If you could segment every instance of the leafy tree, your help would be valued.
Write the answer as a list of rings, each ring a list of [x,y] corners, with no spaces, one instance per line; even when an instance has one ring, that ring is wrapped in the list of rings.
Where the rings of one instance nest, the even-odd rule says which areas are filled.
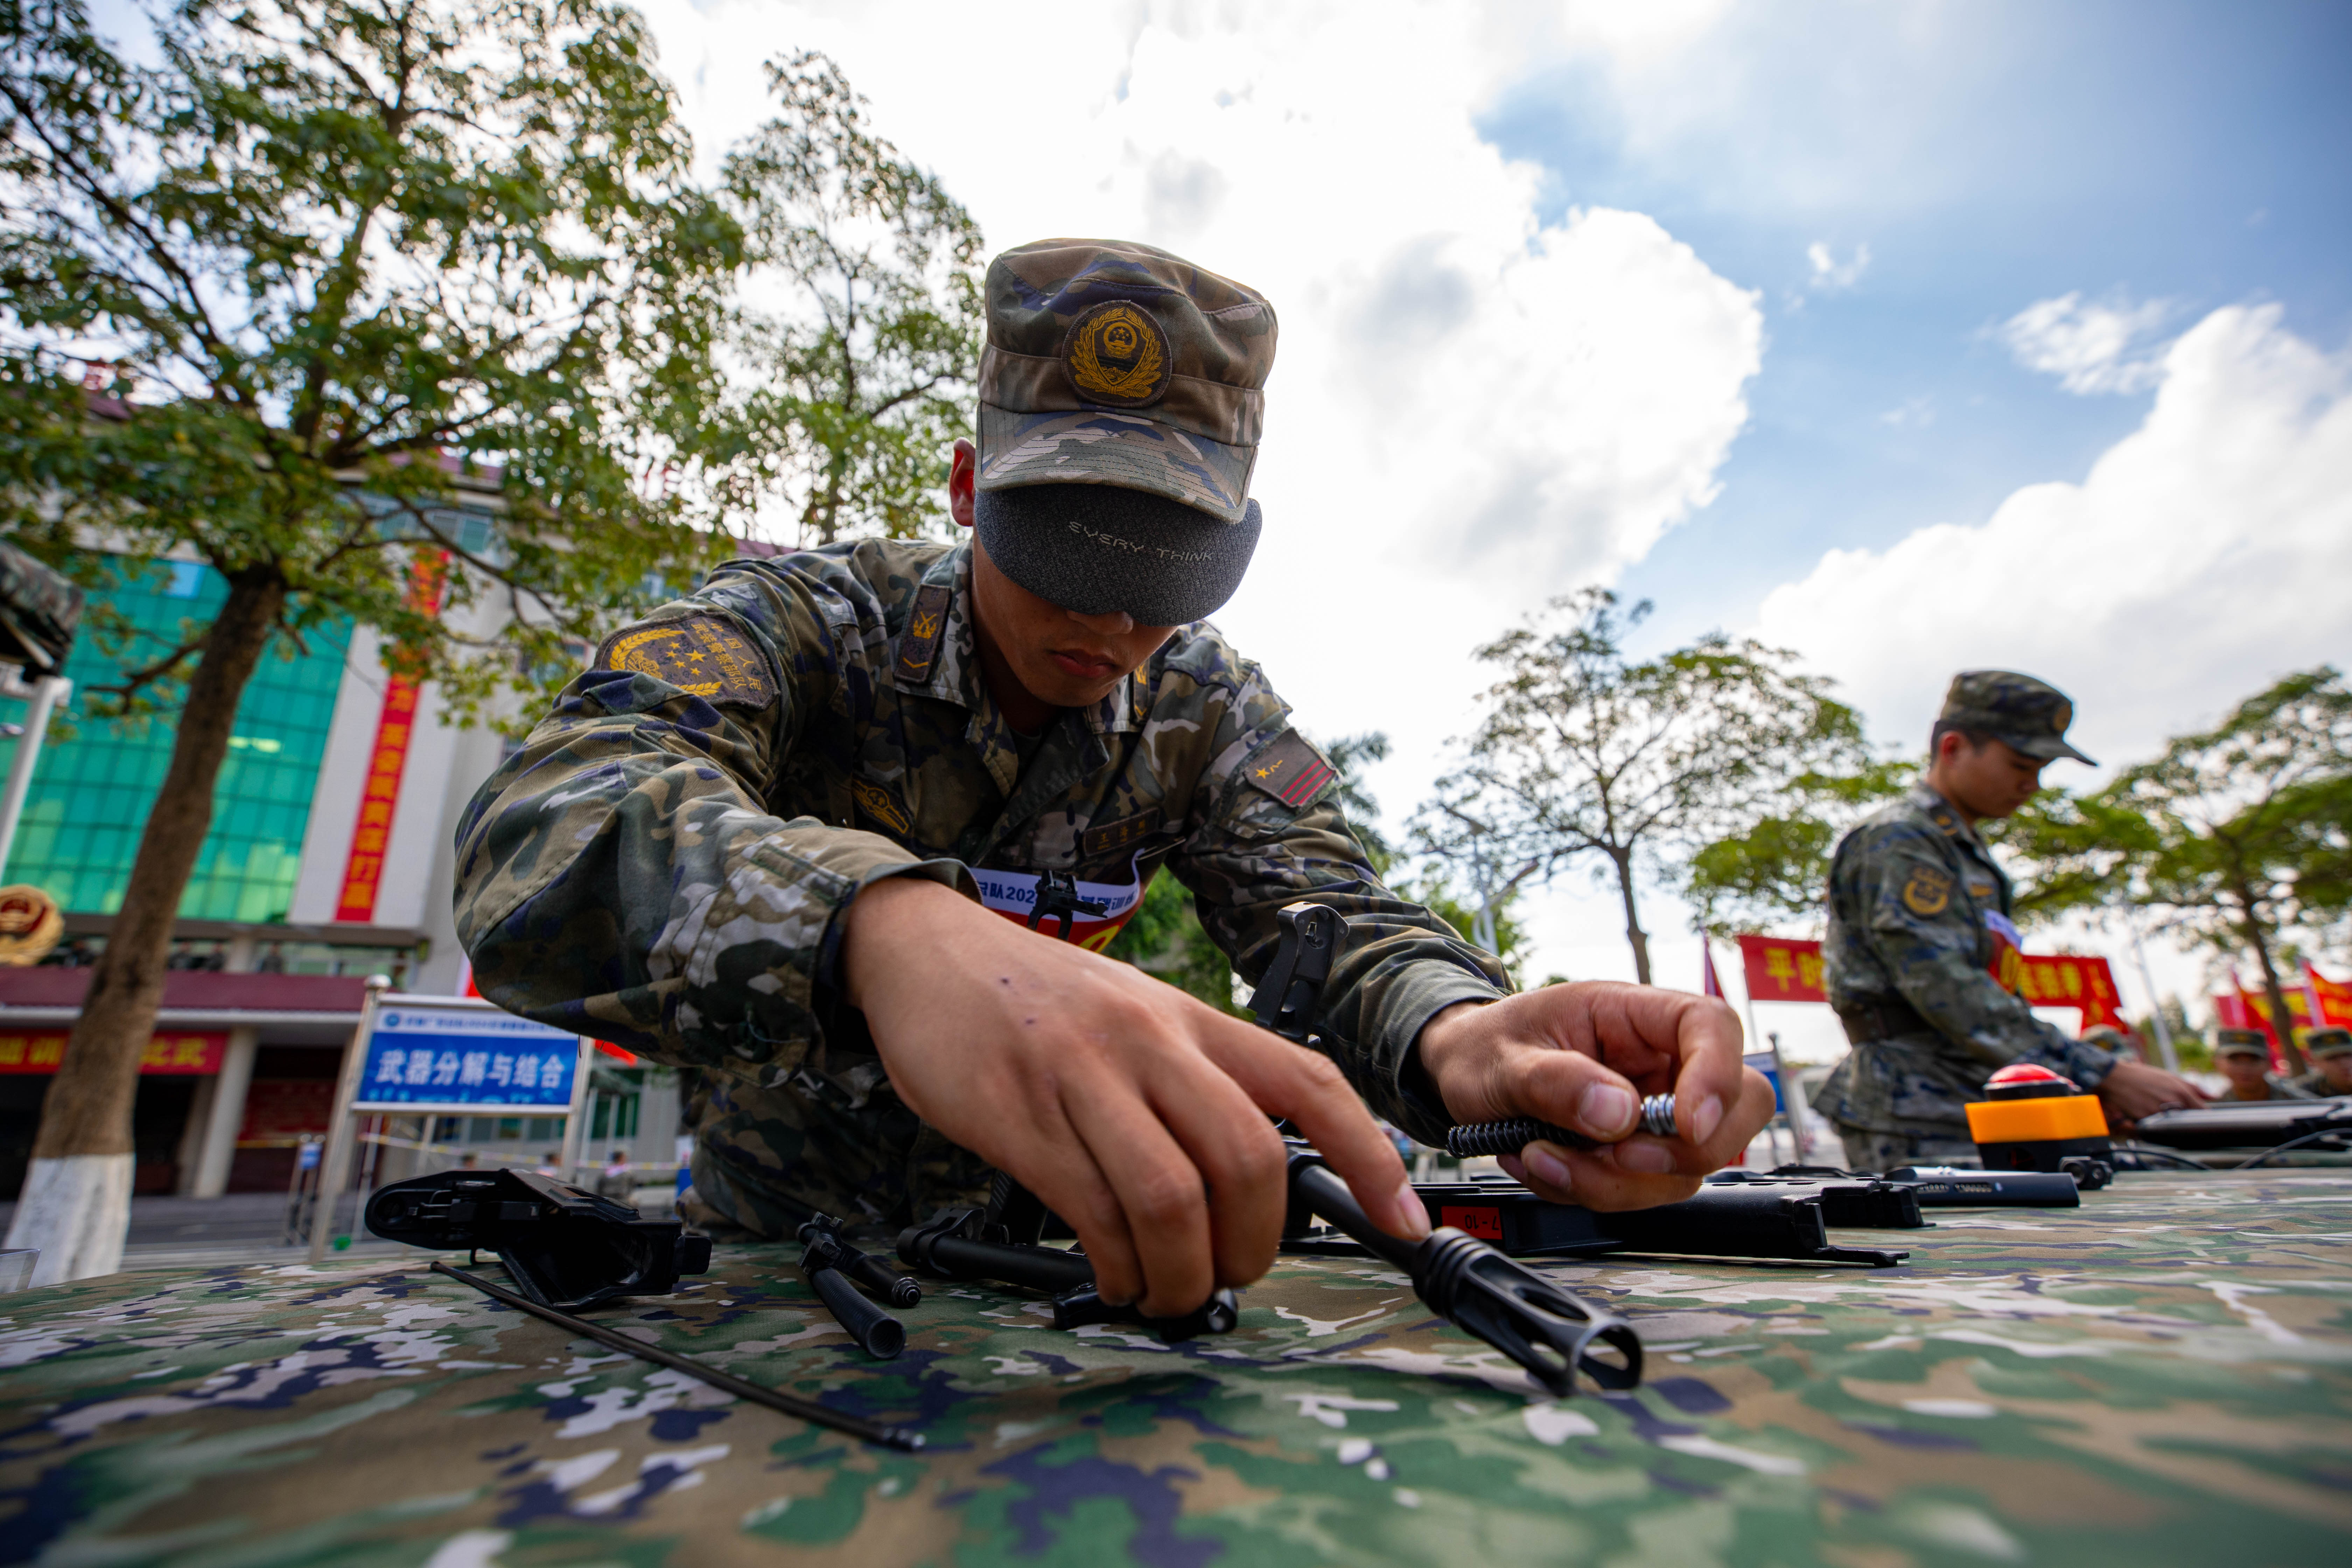
[[[1822,919],[1831,861],[1838,840],[1862,818],[1907,789],[1917,766],[1906,761],[1869,762],[1855,772],[1835,773],[1809,769],[1782,784],[1768,813],[1742,830],[1704,844],[1691,854],[1685,867],[1683,887],[1702,932],[1727,937],[1754,925],[1801,922],[1817,925]]]
[[[1244,1009],[1234,1000],[1234,968],[1200,921],[1193,895],[1171,876],[1159,876],[1152,880],[1136,911],[1105,951],[1106,955],[1132,964],[1232,1016],[1244,1016]]]
[[[1811,773],[1828,779],[1862,774],[1871,763],[1855,714],[1831,696],[1827,680],[1794,671],[1789,653],[1717,633],[1649,660],[1628,660],[1622,640],[1652,609],[1644,600],[1620,617],[1614,594],[1595,587],[1567,597],[1477,652],[1502,673],[1485,695],[1487,711],[1469,743],[1468,762],[1415,816],[1416,841],[1430,854],[1500,868],[1504,877],[1549,877],[1582,858],[1597,861],[1595,876],[1617,886],[1639,981],[1651,982],[1647,939],[1640,920],[1636,880],[1643,873],[1671,874],[1681,859],[1709,844],[1749,830],[1793,779]]]
[[[173,920],[206,830],[234,713],[260,658],[336,622],[377,628],[395,672],[438,680],[461,712],[535,668],[576,668],[578,647],[615,613],[684,581],[712,542],[643,479],[679,455],[706,391],[725,279],[741,255],[737,224],[690,183],[690,146],[638,16],[609,0],[177,0],[152,13],[152,66],[98,36],[79,0],[0,0],[0,520],[27,549],[94,582],[170,557],[208,562],[229,585],[217,616],[134,668],[109,710],[178,707],[174,747],[118,914],[46,1107],[17,1233],[38,1236],[48,1270],[104,1271],[122,1233],[137,1059],[157,1016]],[[457,502],[488,496],[497,527],[467,530]],[[113,366],[112,400],[93,401],[83,382],[92,363]]]
[[[2041,910],[2049,912],[2124,900],[2166,911],[2159,927],[2196,939],[2224,958],[2252,954],[2273,1017],[2290,1017],[2280,973],[2290,931],[2340,930],[2352,899],[2352,694],[2339,670],[2324,667],[2287,677],[2242,702],[2213,729],[2174,739],[2159,757],[2125,772],[2095,796],[2049,804],[2009,843],[2031,865]],[[2302,1071],[2301,1052],[2290,1037],[2280,1043],[2293,1070]]]
[[[714,446],[726,454],[709,475],[738,509],[780,489],[795,504],[803,542],[830,542],[846,531],[908,537],[943,524],[947,450],[972,428],[982,307],[982,230],[940,183],[866,127],[865,103],[825,56],[804,52],[769,68],[783,111],[726,159],[724,195],[744,226],[751,266],[782,286],[777,308],[747,307],[732,337],[745,392],[714,415]]]

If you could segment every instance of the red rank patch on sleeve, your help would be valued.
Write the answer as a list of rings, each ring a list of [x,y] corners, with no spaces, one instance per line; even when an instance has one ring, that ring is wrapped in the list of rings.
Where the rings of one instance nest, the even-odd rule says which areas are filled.
[[[1321,754],[1294,730],[1286,730],[1247,759],[1242,770],[1244,780],[1293,809],[1304,808],[1335,776],[1334,771]]]

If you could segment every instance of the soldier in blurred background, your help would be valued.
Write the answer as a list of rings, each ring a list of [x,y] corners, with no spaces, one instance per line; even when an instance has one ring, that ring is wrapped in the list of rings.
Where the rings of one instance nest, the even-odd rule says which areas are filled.
[[[2303,1050],[2313,1065],[2308,1072],[2292,1080],[2293,1086],[2319,1098],[2352,1097],[2352,1031],[2336,1026],[2310,1030],[2303,1037]]]
[[[2212,1050],[2216,1067],[2230,1081],[2231,1088],[2220,1098],[2229,1102],[2259,1102],[2280,1100],[2307,1100],[2318,1097],[2270,1072],[2272,1057],[2270,1041],[2263,1033],[2252,1029],[2224,1028],[2218,1030]]]
[[[1905,1164],[1976,1163],[1964,1109],[1997,1068],[2022,1060],[2048,1068],[2099,1096],[2110,1119],[2124,1124],[2165,1107],[2199,1105],[2205,1097],[2185,1080],[2091,1042],[2073,1040],[2035,1016],[2015,987],[2021,966],[2011,881],[1975,830],[1979,821],[2011,816],[2037,791],[2045,763],[2063,756],[2090,762],[2063,738],[2074,710],[2067,697],[2044,682],[2015,672],[1979,669],[1956,676],[1931,736],[1931,765],[1906,798],[1881,810],[1848,834],[1836,848],[1830,879],[1824,985],[1853,1048],[1824,1083],[1815,1107],[1838,1128],[1851,1166],[1883,1171]]]

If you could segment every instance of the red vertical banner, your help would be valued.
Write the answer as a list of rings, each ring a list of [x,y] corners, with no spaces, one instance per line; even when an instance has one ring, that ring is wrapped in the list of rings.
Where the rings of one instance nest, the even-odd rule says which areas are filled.
[[[418,681],[392,673],[387,678],[334,918],[341,922],[373,921],[421,690]],[[420,552],[412,568],[409,597],[412,606],[430,614],[438,609],[446,570],[446,552]]]

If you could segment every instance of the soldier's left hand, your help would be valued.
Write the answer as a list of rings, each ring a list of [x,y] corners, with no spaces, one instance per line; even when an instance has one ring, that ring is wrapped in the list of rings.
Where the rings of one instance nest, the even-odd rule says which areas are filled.
[[[1688,1198],[1699,1189],[1699,1178],[1737,1156],[1769,1120],[1775,1101],[1768,1080],[1743,1066],[1739,1022],[1720,999],[1620,983],[1589,982],[1551,985],[1488,1004],[1458,1004],[1432,1017],[1417,1041],[1421,1060],[1453,1118],[1465,1124],[1529,1116],[1583,1133],[1609,1146],[1580,1152],[1542,1141],[1501,1162],[1512,1174],[1546,1198],[1601,1210],[1636,1208]],[[1641,1096],[1675,1093],[1677,1138],[1634,1134]]]

